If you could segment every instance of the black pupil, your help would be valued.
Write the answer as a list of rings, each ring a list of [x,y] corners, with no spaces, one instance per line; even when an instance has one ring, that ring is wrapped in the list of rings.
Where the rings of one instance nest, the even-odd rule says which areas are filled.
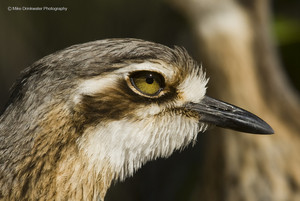
[[[154,82],[154,78],[153,80],[152,75],[148,76],[150,77],[146,77],[146,81],[148,84],[152,84]]]

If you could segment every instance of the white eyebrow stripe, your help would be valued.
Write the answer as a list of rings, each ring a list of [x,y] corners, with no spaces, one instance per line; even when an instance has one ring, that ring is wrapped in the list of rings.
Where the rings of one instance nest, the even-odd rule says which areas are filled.
[[[107,76],[98,77],[93,79],[87,80],[83,82],[79,85],[78,92],[81,94],[93,94],[98,92],[101,91],[109,86],[113,86],[112,84],[116,81],[119,76],[115,75],[105,75]]]
[[[151,62],[147,61],[142,63],[133,63],[109,73],[105,73],[97,77],[87,80],[83,81],[78,87],[73,99],[76,104],[80,102],[83,95],[92,95],[100,92],[105,90],[110,87],[117,87],[118,81],[123,79],[126,80],[130,74],[135,71],[153,71],[161,74],[165,79],[166,83],[172,83],[176,79],[176,75],[179,69],[173,66],[171,66],[162,62]],[[200,68],[200,71],[194,70],[187,75],[181,82],[178,86],[177,90],[180,92],[183,102],[199,102],[203,98],[206,93],[206,87],[208,80]]]
[[[103,91],[109,87],[114,86],[117,82],[117,81],[120,76],[117,74],[111,74],[109,75],[105,75],[97,77],[92,79],[86,80],[79,84],[79,85],[73,98],[74,103],[76,104],[80,102],[82,97],[82,95],[92,95],[98,92],[99,92]]]
[[[79,84],[75,95],[74,96],[73,100],[76,104],[80,102],[82,94],[83,95],[92,95],[98,92],[99,92],[103,91],[109,87],[112,87],[118,83],[116,82],[120,79],[126,79],[129,75],[131,72],[138,71],[154,71],[158,73],[162,74],[166,81],[171,80],[174,76],[175,73],[174,70],[170,69],[167,64],[163,64],[151,62],[145,62],[141,63],[136,63],[130,64],[127,66],[114,71],[112,73],[106,74],[106,73],[97,77],[87,80],[86,80]]]
[[[128,66],[115,71],[117,73],[121,73],[128,76],[128,75],[130,72],[139,71],[153,71],[159,73],[164,77],[166,81],[169,80],[171,80],[174,76],[175,72],[174,69],[171,69],[168,64],[162,63],[146,62],[142,62],[144,63],[135,63],[128,65]]]

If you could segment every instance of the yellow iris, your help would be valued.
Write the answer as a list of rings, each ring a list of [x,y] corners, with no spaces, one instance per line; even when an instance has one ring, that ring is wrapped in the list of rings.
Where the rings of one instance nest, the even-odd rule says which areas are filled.
[[[157,73],[152,72],[142,71],[143,72],[138,72],[134,73],[131,77],[131,82],[136,89],[145,94],[151,96],[156,95],[162,90],[163,86],[163,79],[161,75]]]

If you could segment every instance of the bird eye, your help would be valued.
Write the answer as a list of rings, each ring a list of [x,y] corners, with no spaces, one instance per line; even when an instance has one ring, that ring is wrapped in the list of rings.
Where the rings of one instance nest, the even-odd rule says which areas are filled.
[[[163,90],[164,86],[164,77],[159,74],[154,72],[146,71],[139,71],[141,72],[136,72],[130,75],[130,81],[133,86],[140,92],[146,95],[151,96],[155,96],[157,95]]]

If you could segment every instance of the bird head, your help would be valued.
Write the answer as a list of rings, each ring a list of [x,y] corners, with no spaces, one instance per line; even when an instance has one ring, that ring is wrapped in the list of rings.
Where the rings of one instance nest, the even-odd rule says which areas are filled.
[[[273,133],[271,127],[258,117],[242,109],[206,96],[206,91],[208,80],[203,70],[188,54],[185,49],[176,47],[172,49],[162,45],[144,41],[131,39],[114,39],[90,43],[80,46],[76,46],[68,50],[72,52],[74,48],[81,54],[86,55],[84,60],[79,57],[81,66],[80,73],[83,77],[77,81],[70,99],[70,106],[80,119],[78,124],[82,130],[76,141],[80,150],[86,154],[92,164],[102,169],[103,161],[106,161],[120,179],[132,174],[146,162],[159,157],[168,157],[175,150],[181,149],[194,142],[198,133],[203,132],[210,126],[214,125],[250,133]],[[86,75],[86,71],[91,72],[91,76]]]
[[[208,81],[203,70],[188,54],[185,49],[176,47],[172,49],[162,45],[135,39],[107,39],[73,46],[45,57],[23,72],[22,77],[16,85],[8,109],[12,115],[17,113],[14,108],[22,108],[25,113],[24,118],[30,117],[31,122],[39,122],[27,124],[27,132],[23,129],[28,139],[39,138],[39,132],[47,127],[50,133],[54,133],[47,144],[53,146],[62,146],[71,142],[77,152],[85,158],[87,169],[92,169],[97,173],[108,169],[114,179],[123,179],[131,175],[146,162],[161,157],[166,157],[190,144],[195,142],[196,137],[199,132],[204,132],[209,126],[214,125],[243,132],[264,134],[273,133],[272,128],[258,117],[240,108],[209,97],[205,95]],[[44,133],[44,141],[50,134]],[[35,132],[28,132],[31,128]]]

